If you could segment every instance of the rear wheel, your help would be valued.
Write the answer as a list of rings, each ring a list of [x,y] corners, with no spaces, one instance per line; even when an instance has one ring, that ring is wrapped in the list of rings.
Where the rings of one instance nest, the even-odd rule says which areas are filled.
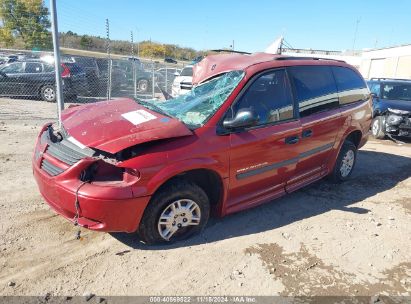
[[[377,139],[383,139],[385,138],[384,125],[384,119],[382,116],[379,116],[375,117],[372,123],[371,132],[372,130],[372,135]]]
[[[338,156],[333,170],[330,176],[333,181],[337,183],[341,183],[349,178],[354,168],[357,156],[357,147],[350,141],[346,140],[343,144],[340,151]]]
[[[56,91],[54,86],[52,85],[46,85],[42,87],[40,93],[41,97],[44,101],[51,102],[55,102],[56,100]]]
[[[146,92],[148,91],[149,83],[147,79],[140,79],[137,84],[138,90],[142,92]]]
[[[144,242],[150,244],[179,241],[187,238],[202,231],[208,221],[209,215],[209,201],[207,196],[201,188],[192,182],[181,180],[176,180],[174,184],[170,185],[156,193],[147,207],[144,213],[139,229],[139,235]]]

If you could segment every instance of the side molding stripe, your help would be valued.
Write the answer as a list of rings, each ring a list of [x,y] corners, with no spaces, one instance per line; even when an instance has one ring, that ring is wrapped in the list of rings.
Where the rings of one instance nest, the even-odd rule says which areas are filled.
[[[237,174],[236,177],[239,180],[252,176],[263,173],[283,167],[292,164],[297,163],[299,160],[310,156],[330,149],[334,144],[335,143],[328,143],[328,144],[318,147],[302,153],[297,157],[293,158],[283,161],[271,164],[268,165],[260,168],[250,170],[246,172]]]

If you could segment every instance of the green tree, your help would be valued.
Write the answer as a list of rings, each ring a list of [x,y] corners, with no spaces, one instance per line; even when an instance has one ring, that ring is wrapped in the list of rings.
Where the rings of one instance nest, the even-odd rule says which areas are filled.
[[[88,35],[83,35],[80,40],[80,45],[82,49],[87,49],[91,47],[93,40],[92,42],[92,38],[87,36]]]
[[[48,9],[44,5],[43,0],[0,0],[0,43],[2,42],[7,46],[11,46],[15,43],[16,39],[21,39],[27,49],[31,49],[35,48],[40,49],[47,49],[52,47],[51,35],[49,31],[50,25]]]

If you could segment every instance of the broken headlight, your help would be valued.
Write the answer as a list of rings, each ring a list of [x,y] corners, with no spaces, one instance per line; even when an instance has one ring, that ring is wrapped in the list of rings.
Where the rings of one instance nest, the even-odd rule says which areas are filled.
[[[411,112],[409,111],[402,110],[390,108],[388,108],[388,111],[394,114],[401,115],[406,115],[411,114]]]
[[[84,181],[89,182],[96,185],[118,185],[125,184],[134,183],[138,181],[140,177],[140,173],[138,170],[118,167],[112,164],[110,164],[102,160],[99,160],[91,165],[80,174],[80,180]]]
[[[387,117],[386,121],[388,125],[398,125],[402,122],[403,118],[404,117],[397,115],[391,114]]]

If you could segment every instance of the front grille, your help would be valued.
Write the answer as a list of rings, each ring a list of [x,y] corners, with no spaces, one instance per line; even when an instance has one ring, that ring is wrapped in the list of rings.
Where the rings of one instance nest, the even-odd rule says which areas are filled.
[[[59,136],[55,135],[53,130],[51,126],[41,135],[41,141],[47,145],[44,153],[56,160],[69,166],[71,166],[75,164],[82,159],[86,157],[92,157],[95,151],[87,147],[83,149],[74,144],[68,140],[68,135],[65,131],[59,133]],[[40,168],[51,176],[56,176],[62,173],[66,170],[67,166],[61,164],[64,168],[61,167],[52,163],[46,159],[42,159]]]
[[[91,153],[86,153],[80,148],[76,146],[64,138],[61,142],[51,143],[47,148],[46,153],[59,160],[69,165],[73,165],[83,158],[87,156],[93,156],[89,154]]]
[[[61,174],[64,170],[54,165],[45,159],[43,159],[41,163],[41,169],[48,173],[49,175],[54,176]]]

